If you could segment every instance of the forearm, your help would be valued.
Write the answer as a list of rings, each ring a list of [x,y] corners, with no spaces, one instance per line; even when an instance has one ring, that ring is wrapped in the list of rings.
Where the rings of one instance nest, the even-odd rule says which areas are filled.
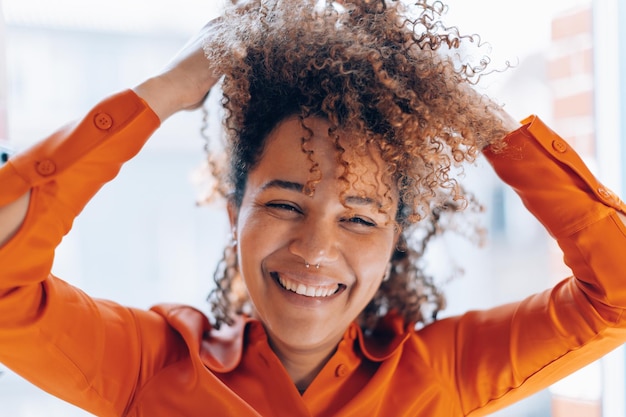
[[[4,245],[0,247],[0,288],[10,288],[45,279],[48,274],[55,248],[71,227],[73,220],[102,185],[114,177],[124,163],[138,152],[159,124],[157,117],[147,105],[133,93],[128,91],[109,98],[98,105],[79,123],[63,128],[45,140],[11,158],[0,170],[0,212]]]
[[[626,265],[623,261],[623,252],[626,247],[625,206],[618,198],[607,191],[593,176],[566,142],[537,119],[527,119],[524,126],[506,136],[504,150],[485,149],[485,155],[501,179],[516,191],[528,209],[557,240],[563,251],[565,263],[573,270],[573,276],[561,281],[551,289],[532,295],[521,301],[486,310],[471,311],[456,320],[451,347],[456,364],[449,378],[457,385],[466,415],[486,415],[544,388],[600,357],[626,342]]]
[[[626,245],[619,229],[625,219],[626,205],[596,179],[573,149],[561,138],[536,118],[530,118],[525,121],[526,125],[508,136],[506,149],[496,152],[486,149],[485,154],[499,176],[516,191],[528,209],[546,228],[564,250],[566,262],[576,277],[592,287],[582,286],[582,288],[603,288],[602,293],[609,298],[623,293],[620,287],[626,272],[622,266],[623,249]],[[620,241],[612,242],[616,250],[600,252],[598,244],[588,246],[590,240],[610,239],[608,234]],[[606,236],[591,235],[586,231],[609,217],[613,219],[605,225],[610,229],[612,224],[613,230],[605,230]],[[603,259],[600,264],[590,268],[587,263]],[[626,299],[618,301],[614,300],[618,305],[626,306]],[[607,269],[614,262],[617,268]]]
[[[191,49],[185,48],[169,67],[160,74],[147,80],[136,86],[133,90],[138,96],[144,100],[161,122],[165,120],[175,113],[183,110],[192,109],[200,105],[211,87],[216,83],[217,77],[212,74],[201,47],[207,27],[200,37],[190,43]],[[20,196],[16,196],[14,190],[6,190],[6,184],[4,196],[0,194],[0,248],[4,245],[17,231],[25,219],[28,207],[30,191],[24,189]],[[5,170],[12,170],[12,167],[7,166]],[[19,177],[21,173],[13,173]]]

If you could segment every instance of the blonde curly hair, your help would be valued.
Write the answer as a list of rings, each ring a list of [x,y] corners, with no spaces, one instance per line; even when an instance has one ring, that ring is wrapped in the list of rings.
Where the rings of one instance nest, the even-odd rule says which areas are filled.
[[[359,133],[351,136],[350,146],[368,150],[373,143],[386,164],[389,178],[388,190],[395,188],[400,196],[395,222],[402,231],[401,241],[391,259],[390,279],[383,282],[378,292],[359,318],[362,328],[373,329],[380,318],[391,311],[401,314],[407,323],[426,324],[446,305],[442,293],[419,265],[429,240],[442,229],[442,216],[459,211],[473,201],[453,177],[454,167],[475,160],[481,149],[503,137],[507,133],[499,119],[493,116],[492,102],[475,93],[471,87],[485,71],[488,60],[482,60],[476,65],[462,62],[455,53],[463,44],[477,42],[477,36],[461,36],[455,27],[447,27],[442,23],[443,3],[421,0],[412,5],[386,0],[319,1],[249,0],[247,4],[230,9],[215,27],[215,36],[204,46],[207,56],[220,73],[225,74],[222,85],[229,166],[225,170],[220,189],[237,208],[241,204],[248,174],[261,159],[266,137],[278,123],[290,116],[298,116],[304,126],[307,116],[322,117],[330,123],[329,134],[334,137],[339,159],[345,169],[344,182],[350,174],[350,165],[341,158],[343,148],[336,133],[339,129]],[[234,251],[227,247],[214,276],[216,286],[209,296],[216,327],[231,322],[232,315],[248,311],[249,299],[236,288],[241,288]],[[312,175],[306,190],[312,193],[319,178],[314,159],[310,157]],[[304,152],[308,138],[302,138]],[[417,228],[423,232],[415,239]]]

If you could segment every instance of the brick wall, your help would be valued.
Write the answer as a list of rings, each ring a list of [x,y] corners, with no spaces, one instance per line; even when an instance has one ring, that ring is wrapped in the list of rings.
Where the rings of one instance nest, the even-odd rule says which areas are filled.
[[[548,76],[553,95],[553,128],[558,132],[575,148],[582,158],[593,163],[595,154],[594,109],[594,87],[592,7],[589,3],[556,16],[552,24],[552,45],[548,65]],[[601,400],[582,400],[564,395],[554,395],[552,399],[552,417],[602,417]],[[562,253],[556,249],[553,254],[554,269],[562,269]],[[563,276],[558,272],[556,276]]]
[[[552,39],[553,45],[548,66],[548,75],[554,96],[553,110],[554,128],[570,142],[583,158],[591,158],[595,153],[594,141],[593,105],[594,101],[593,90],[593,60],[592,9],[589,5],[562,14],[553,20],[552,29]]]
[[[587,401],[555,396],[552,400],[551,413],[553,417],[601,417],[602,415],[600,402],[596,401]]]

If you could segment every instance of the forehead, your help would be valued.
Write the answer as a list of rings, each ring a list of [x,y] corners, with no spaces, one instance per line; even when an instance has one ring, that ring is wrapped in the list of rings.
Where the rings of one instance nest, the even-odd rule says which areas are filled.
[[[325,119],[317,117],[310,117],[303,120],[296,117],[289,117],[278,124],[268,135],[266,146],[259,165],[270,165],[265,167],[283,171],[289,170],[292,174],[305,174],[309,177],[317,171],[322,174],[323,179],[347,178],[350,182],[367,181],[379,182],[382,178],[384,163],[378,150],[373,144],[365,140],[364,135],[344,130],[337,130],[331,134],[329,131],[330,124]]]
[[[394,218],[399,199],[397,188],[387,170],[379,149],[364,137],[352,134],[348,131],[340,131],[329,133],[329,124],[325,119],[312,117],[302,120],[295,117],[283,120],[267,137],[265,148],[257,165],[249,173],[243,199],[252,198],[265,190],[286,189],[297,191],[314,198],[315,201],[331,204],[339,202],[343,205],[370,205]]]

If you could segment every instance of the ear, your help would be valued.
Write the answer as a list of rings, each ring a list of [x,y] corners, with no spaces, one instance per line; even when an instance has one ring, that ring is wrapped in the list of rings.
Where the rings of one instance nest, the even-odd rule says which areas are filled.
[[[227,210],[230,224],[231,230],[236,231],[237,227],[237,222],[239,209],[236,205],[232,198],[229,198],[227,202]]]
[[[406,239],[404,235],[404,231],[401,227],[397,226],[395,233],[394,239],[394,243],[392,251],[390,257],[393,257],[396,251],[399,251],[404,252],[406,249]]]
[[[403,236],[403,230],[398,226],[395,231],[394,240],[394,246],[397,246],[400,242],[400,240]]]
[[[394,229],[394,248],[397,248],[400,243],[405,240],[404,239],[403,232],[404,232],[403,228],[399,225],[396,225]]]

